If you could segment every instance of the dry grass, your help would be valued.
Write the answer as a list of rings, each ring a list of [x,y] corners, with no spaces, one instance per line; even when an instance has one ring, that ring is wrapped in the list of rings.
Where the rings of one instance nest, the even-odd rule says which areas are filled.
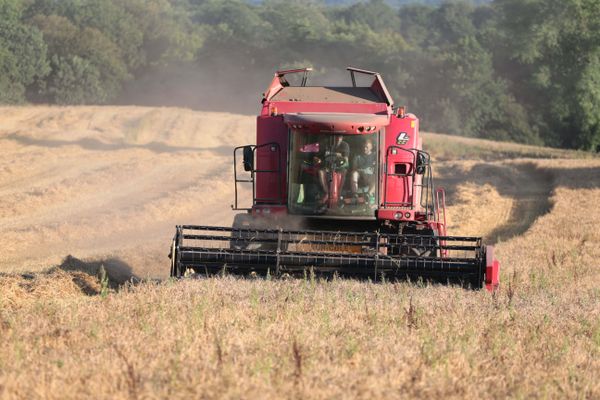
[[[63,397],[146,398],[185,397],[206,398],[307,398],[488,397],[595,397],[599,396],[600,336],[598,305],[600,294],[597,288],[552,284],[563,275],[549,276],[543,289],[526,275],[516,275],[497,296],[445,287],[417,287],[407,284],[368,284],[351,281],[317,282],[299,280],[287,281],[243,281],[227,278],[137,286],[106,297],[62,296],[64,289],[10,306],[3,303],[1,326],[3,341],[0,347],[2,398]],[[70,288],[71,277],[54,277]]]
[[[410,398],[508,398],[600,398],[600,211],[596,203],[600,196],[600,159],[532,158],[525,160],[518,154],[505,160],[484,161],[478,152],[461,154],[465,161],[440,161],[436,165],[439,182],[449,190],[451,233],[477,234],[483,232],[497,244],[497,255],[502,263],[502,289],[494,294],[450,287],[388,282],[289,280],[241,280],[229,277],[196,280],[135,283],[109,289],[99,279],[100,265],[70,259],[46,273],[0,275],[0,398]],[[110,278],[116,277],[112,269],[106,268]]]
[[[424,148],[431,153],[434,159],[441,160],[473,159],[475,158],[489,161],[520,158],[549,158],[553,159],[560,158],[581,158],[585,159],[596,158],[593,154],[588,152],[568,150],[506,142],[501,142],[435,133],[424,133],[423,138]]]

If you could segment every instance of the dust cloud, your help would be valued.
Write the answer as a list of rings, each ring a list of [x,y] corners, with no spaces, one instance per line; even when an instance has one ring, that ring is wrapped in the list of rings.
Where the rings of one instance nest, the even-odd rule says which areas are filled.
[[[256,115],[260,109],[262,95],[277,70],[302,67],[310,67],[311,65],[296,65],[276,64],[260,66],[256,65],[239,65],[231,60],[215,61],[202,65],[189,63],[151,69],[138,79],[127,84],[117,103],[123,105],[159,106],[184,107],[202,111],[223,111],[246,115]],[[309,77],[308,85],[339,86],[347,86],[351,84],[349,74],[343,69],[330,69],[322,68],[312,72]],[[286,78],[293,84],[300,76],[291,75]],[[358,84],[369,85],[368,79],[362,82],[362,77],[358,76]]]

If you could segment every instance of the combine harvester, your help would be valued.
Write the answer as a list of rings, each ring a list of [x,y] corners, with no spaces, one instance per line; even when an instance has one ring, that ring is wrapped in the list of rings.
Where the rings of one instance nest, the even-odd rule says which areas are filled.
[[[244,212],[235,216],[233,227],[183,225],[177,227],[171,250],[171,277],[181,277],[189,273],[218,273],[224,271],[243,274],[299,275],[309,273],[387,279],[408,279],[460,284],[467,287],[494,289],[499,285],[499,262],[493,257],[493,247],[484,245],[480,237],[447,236],[444,189],[434,188],[429,154],[422,149],[418,118],[401,107],[394,108],[393,101],[379,73],[348,67],[352,85],[345,87],[307,87],[310,68],[277,72],[263,96],[261,112],[257,119],[256,144],[237,147],[234,151],[235,198],[232,208]],[[240,207],[238,200],[242,184],[252,193],[252,205],[247,208]],[[358,78],[370,82],[365,86],[356,85]],[[295,77],[299,84],[290,86],[289,76]]]

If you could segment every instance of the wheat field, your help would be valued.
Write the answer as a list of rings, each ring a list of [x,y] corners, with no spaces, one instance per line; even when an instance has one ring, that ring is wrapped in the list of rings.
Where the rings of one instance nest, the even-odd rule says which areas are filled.
[[[502,267],[500,290],[494,293],[420,283],[305,279],[239,279],[231,276],[178,281],[168,280],[168,247],[175,223],[230,224],[233,214],[228,208],[232,194],[230,148],[253,141],[253,117],[165,108],[117,107],[0,107],[0,238],[0,398],[125,398],[129,399],[180,398],[272,399],[285,398],[600,398],[600,209],[600,159],[584,153],[429,134],[423,138],[433,157],[436,182],[448,191],[448,233],[458,235],[481,235],[494,246]]]

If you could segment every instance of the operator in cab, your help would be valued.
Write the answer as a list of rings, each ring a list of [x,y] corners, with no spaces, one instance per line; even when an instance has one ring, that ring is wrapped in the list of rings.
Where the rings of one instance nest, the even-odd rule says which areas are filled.
[[[358,196],[359,187],[368,187],[367,198],[368,204],[374,204],[375,198],[375,186],[376,180],[374,175],[377,168],[377,154],[373,150],[373,144],[371,138],[366,138],[363,145],[362,153],[357,155],[353,159],[351,177],[351,189],[354,197]]]
[[[331,173],[336,172],[341,174],[341,180],[340,187],[343,187],[347,170],[349,165],[349,157],[350,149],[348,143],[344,140],[342,135],[335,135],[328,145],[324,147],[324,151],[319,155],[314,157],[314,165],[319,168],[318,173],[320,186],[324,194],[320,201],[321,204],[325,204],[329,199],[329,183],[331,176],[328,177]]]

